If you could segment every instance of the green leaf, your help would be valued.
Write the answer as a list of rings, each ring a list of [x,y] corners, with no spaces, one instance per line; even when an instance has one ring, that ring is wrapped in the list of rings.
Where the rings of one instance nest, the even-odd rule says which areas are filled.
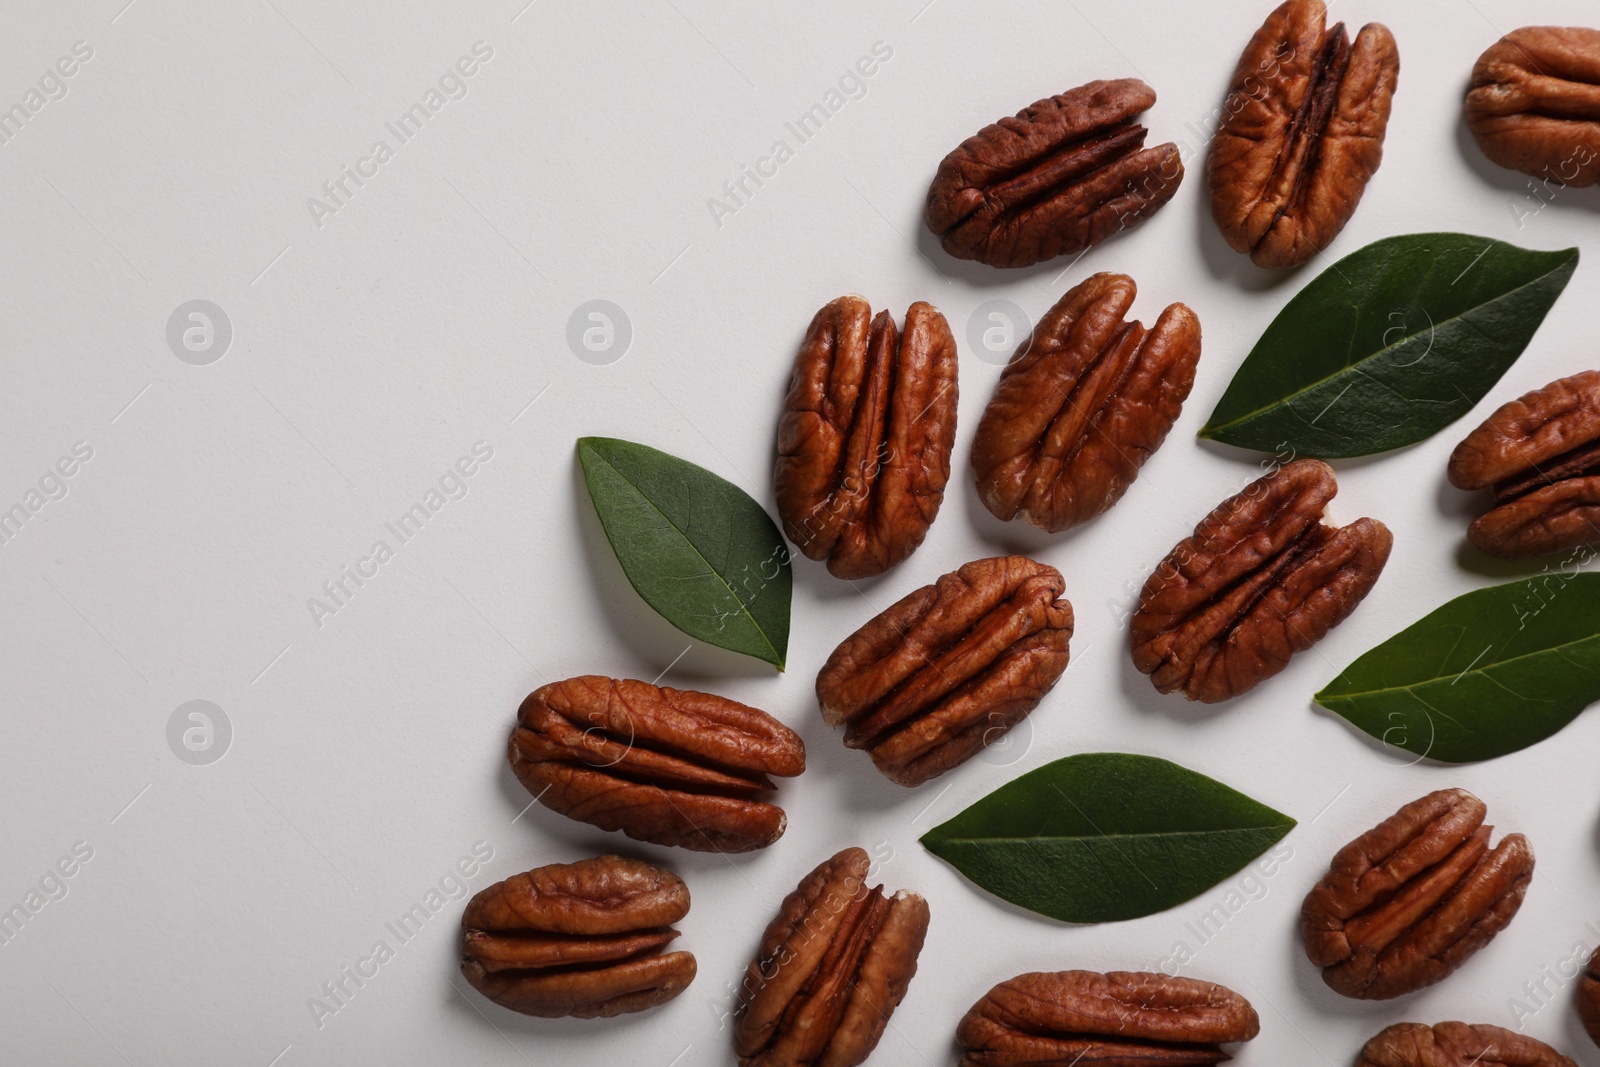
[[[1384,743],[1442,762],[1457,763],[1485,760],[1525,748],[1558,732],[1600,696],[1600,574],[1558,572],[1467,593],[1449,602],[1363,655],[1314,697],[1317,702]]]
[[[1189,900],[1239,870],[1293,828],[1296,821],[1208,777],[1157,757],[1116,753],[1094,753],[1064,757],[1011,781],[920,838],[922,843],[980,887],[1021,907],[1064,921],[1084,923],[1131,919],[1157,912]]]
[[[775,524],[757,502],[738,487],[704,468],[644,445],[610,438],[584,437],[576,442],[585,482],[607,536],[631,584],[649,605],[686,634],[711,644],[762,659],[784,670],[788,639],[792,581],[788,552]]]
[[[1575,247],[1555,252],[1531,251],[1484,237],[1450,233],[1426,233],[1386,238],[1345,257],[1314,279],[1285,306],[1243,362],[1200,435],[1240,447],[1326,458],[1362,456],[1424,440],[1467,412],[1489,391],[1522,352],[1573,274],[1580,255]]]

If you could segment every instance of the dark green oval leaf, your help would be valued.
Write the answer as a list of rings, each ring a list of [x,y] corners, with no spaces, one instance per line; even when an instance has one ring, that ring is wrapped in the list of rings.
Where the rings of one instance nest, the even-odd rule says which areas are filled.
[[[644,445],[610,438],[584,437],[576,442],[585,482],[607,536],[631,584],[647,603],[685,633],[711,644],[765,660],[783,670],[788,642],[792,578],[787,549],[775,524],[757,502],[738,487],[704,468]]]
[[[1135,754],[1094,753],[1064,757],[1006,784],[923,836],[920,842],[982,888],[1017,905],[1060,920],[1083,923],[1131,919],[1167,909],[1192,898],[1239,870],[1288,832],[1296,821],[1210,778],[1163,759]]]
[[[1445,763],[1486,760],[1525,748],[1558,732],[1600,696],[1600,574],[1557,572],[1468,593],[1449,602],[1365,654],[1314,697],[1317,702],[1384,743]]]
[[[1199,435],[1241,447],[1327,458],[1360,456],[1397,448],[1426,439],[1473,408],[1520,355],[1569,280],[1579,259],[1576,247],[1554,252],[1531,251],[1484,237],[1450,233],[1424,233],[1383,239],[1343,258],[1310,282],[1281,311],[1243,363]]]

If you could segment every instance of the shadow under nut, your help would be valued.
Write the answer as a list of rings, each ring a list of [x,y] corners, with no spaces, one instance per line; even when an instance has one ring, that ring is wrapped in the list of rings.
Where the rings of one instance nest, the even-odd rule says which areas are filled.
[[[1497,165],[1568,186],[1588,187],[1600,180],[1600,56],[1600,30],[1584,27],[1525,27],[1512,31],[1485,51],[1475,65],[1465,103],[1466,122],[1484,155]]]
[[[701,851],[744,852],[766,847],[783,834],[787,822],[782,810],[767,800],[776,789],[772,776],[793,777],[805,769],[804,745],[798,735],[763,711],[711,694],[660,687],[637,681],[583,675],[539,688],[523,702],[508,747],[511,767],[523,785],[545,808],[644,841]]]
[[[1212,214],[1227,243],[1262,267],[1286,270],[1310,260],[1334,240],[1356,210],[1366,186],[1379,167],[1399,69],[1399,55],[1391,32],[1380,24],[1367,24],[1351,43],[1342,22],[1328,29],[1323,0],[1288,0],[1271,13],[1240,56],[1207,163]]]
[[[1427,987],[1449,976],[1511,921],[1521,906],[1534,869],[1533,851],[1521,834],[1509,834],[1491,850],[1484,803],[1463,789],[1439,790],[1412,802],[1341,849],[1302,905],[1301,931],[1308,958],[1322,970],[1325,983],[1346,997],[1372,1000],[1389,999]]]
[[[463,914],[462,974],[477,991],[512,1011],[542,1017],[606,1017],[647,1009],[674,998],[693,980],[697,967],[692,953],[662,951],[679,933],[670,926],[688,914],[690,894],[682,881],[672,873],[635,860],[604,856],[571,864],[552,864],[514,875],[475,894]]]
[[[955,433],[958,393],[956,344],[944,316],[924,301],[911,304],[901,333],[886,310],[873,317],[869,303],[857,295],[833,299],[814,316],[797,355],[779,427],[775,482],[776,503],[786,537],[805,557],[826,561],[830,573],[845,580],[877,576],[908,557],[922,542],[944,499]]]
[[[1201,345],[1200,320],[1183,304],[1168,305],[1151,329],[1125,319],[1138,290],[1132,277],[1100,272],[1067,292],[1041,320],[1005,368],[978,427],[971,457],[981,501],[997,517],[1006,522],[1019,517],[1052,533],[1075,527],[1108,510],[1128,489],[1144,463],[1164,441],[1192,387]]]
[[[999,267],[1024,267],[1059,256],[1079,253],[1157,211],[1174,196],[1185,171],[1175,143],[1143,148],[1147,131],[1134,120],[1155,103],[1155,91],[1137,78],[1094,82],[1035,102],[1015,115],[986,126],[943,158],[928,192],[924,221],[950,255]]]
[[[845,745],[867,751],[880,772],[899,785],[916,786],[962,763],[1000,738],[1035,707],[1066,670],[1074,622],[1071,604],[1062,597],[1065,582],[1058,570],[1019,555],[974,561],[901,599],[838,645],[819,673],[815,690],[824,720],[833,726],[846,725]]]
[[[1393,541],[1384,524],[1366,517],[1339,529],[1323,523],[1324,510],[1338,489],[1332,469],[1320,461],[1302,459],[1267,474],[1218,506],[1160,563],[1145,584],[1130,623],[1133,664],[1163,693],[1181,691],[1190,699],[1214,703],[1237,696],[1282,670],[1296,653],[1306,650],[1352,613],[1380,577]]]

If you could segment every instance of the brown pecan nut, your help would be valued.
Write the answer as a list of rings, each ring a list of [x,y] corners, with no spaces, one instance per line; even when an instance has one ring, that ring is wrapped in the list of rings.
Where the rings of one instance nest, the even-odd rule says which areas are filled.
[[[1322,461],[1301,459],[1268,474],[1224,502],[1196,526],[1193,534],[1178,544],[1145,583],[1132,619],[1132,661],[1164,693],[1182,690],[1189,699],[1216,703],[1244,692],[1285,668],[1292,655],[1308,648],[1349,615],[1372,588],[1388,559],[1393,537],[1382,523],[1365,517],[1339,529],[1322,523],[1323,511],[1337,490],[1334,472]]]
[[[1155,212],[1174,195],[1185,173],[1178,148],[1171,143],[1144,149],[1147,130],[1135,120],[1155,103],[1156,92],[1137,78],[1094,82],[1038,101],[1017,114],[983,128],[944,158],[928,192],[925,221],[950,255],[999,267],[1025,267],[1058,256],[1081,252]]]
[[[1507,834],[1493,850],[1488,847],[1492,827],[1483,824],[1486,810],[1481,800],[1463,789],[1438,790],[1411,803],[1343,848],[1302,904],[1301,931],[1307,954],[1332,989],[1348,997],[1373,1000],[1393,998],[1431,985],[1447,977],[1508,924],[1520,907],[1534,869],[1533,852],[1522,834]]]
[[[1056,569],[1021,556],[976,560],[909,594],[857,630],[833,652],[817,677],[816,690],[823,717],[831,726],[846,725],[845,745],[868,751],[879,770],[898,785],[916,786],[962,763],[999,738],[1027,715],[1054,685],[1067,666],[1074,620],[1070,603],[1061,597],[1065,581]]]
[[[1356,1067],[1577,1067],[1574,1061],[1543,1042],[1491,1024],[1470,1024],[1451,1021],[1431,1026],[1415,1023],[1401,1023],[1386,1028],[1367,1042],[1358,1057]]]
[[[1291,268],[1313,258],[1339,234],[1357,207],[1369,180],[1378,169],[1399,68],[1398,54],[1392,33],[1381,24],[1367,24],[1351,43],[1342,22],[1328,29],[1323,0],[1287,0],[1268,17],[1240,57],[1207,162],[1212,213],[1227,243],[1264,268]]]
[[[995,986],[964,1015],[956,1035],[963,1052],[961,1067],[1046,1067],[1050,1065],[1091,1064],[1097,1067],[1171,1067],[1218,1064],[1232,1058],[1219,1046],[1251,1040],[1259,1033],[1259,1017],[1247,1000],[1223,986],[1193,979],[1154,973],[1068,971],[1024,974]]]
[[[1005,369],[979,425],[971,456],[981,500],[992,513],[1006,522],[1018,516],[1053,533],[1084,523],[1113,506],[1170,431],[1192,386],[1201,341],[1200,321],[1184,304],[1169,305],[1147,333],[1142,323],[1124,321],[1138,290],[1132,278],[1121,274],[1098,273],[1067,292],[1039,323]]]
[[[1600,543],[1600,371],[1586,371],[1551,383],[1501,407],[1456,447],[1449,461],[1448,476],[1452,484],[1464,490],[1492,488],[1498,504],[1469,527],[1468,539],[1476,548],[1498,557],[1515,559]]]
[[[871,1054],[913,977],[930,918],[925,899],[905,889],[886,897],[881,885],[868,888],[869,860],[866,851],[853,847],[841,851],[814,869],[784,901],[765,933],[743,981],[734,1043],[740,1067],[855,1067]]]
[[[520,782],[545,806],[567,816],[644,841],[702,851],[743,852],[765,847],[779,838],[787,825],[783,810],[765,800],[776,788],[770,776],[792,777],[805,770],[804,744],[798,735],[763,711],[711,694],[660,687],[639,681],[583,675],[544,686],[525,698],[509,743],[509,761]]]
[[[1485,156],[1498,165],[1564,185],[1586,187],[1600,181],[1600,49],[1600,30],[1582,27],[1526,27],[1512,31],[1484,52],[1475,66],[1465,104],[1467,123]]]
[[[462,974],[479,993],[512,1010],[539,1017],[605,1017],[652,1008],[678,995],[696,976],[696,959],[687,951],[662,952],[663,947],[679,935],[670,925],[684,918],[690,907],[689,891],[677,875],[638,861],[609,855],[569,864],[552,864],[513,876],[480,891],[470,900],[463,917]]]
[[[1589,958],[1577,985],[1576,996],[1578,1010],[1582,1024],[1587,1034],[1596,1045],[1600,1045],[1600,948],[1597,948]]]
[[[912,303],[900,334],[887,310],[873,317],[869,303],[857,295],[832,300],[814,316],[796,359],[780,426],[775,477],[777,505],[787,538],[808,558],[827,561],[829,572],[843,579],[876,576],[908,557],[921,543],[941,504],[949,475],[957,406],[957,349],[946,319],[927,302]]]

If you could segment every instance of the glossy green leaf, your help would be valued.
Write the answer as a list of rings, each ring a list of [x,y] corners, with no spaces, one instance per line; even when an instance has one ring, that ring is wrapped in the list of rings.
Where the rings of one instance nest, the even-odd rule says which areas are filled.
[[[1384,743],[1440,762],[1457,763],[1485,760],[1525,748],[1561,730],[1600,695],[1600,574],[1559,572],[1479,590],[1454,599],[1360,657],[1315,697],[1317,702]]]
[[[1280,312],[1243,363],[1199,435],[1241,447],[1325,458],[1360,456],[1402,447],[1426,439],[1467,412],[1490,390],[1522,352],[1575,271],[1579,250],[1531,251],[1484,237],[1450,233],[1426,233],[1385,238],[1340,260],[1309,283]]]
[[[1130,919],[1161,911],[1194,897],[1239,870],[1293,828],[1296,821],[1208,777],[1160,758],[1132,754],[1094,753],[1064,757],[1008,783],[921,837],[922,844],[980,887],[1023,908],[1064,921],[1086,923]]]
[[[792,578],[787,549],[775,524],[758,503],[738,487],[704,468],[644,445],[610,438],[586,437],[578,440],[577,448],[587,488],[613,550],[633,587],[662,616],[692,637],[784,667],[789,631]]]

